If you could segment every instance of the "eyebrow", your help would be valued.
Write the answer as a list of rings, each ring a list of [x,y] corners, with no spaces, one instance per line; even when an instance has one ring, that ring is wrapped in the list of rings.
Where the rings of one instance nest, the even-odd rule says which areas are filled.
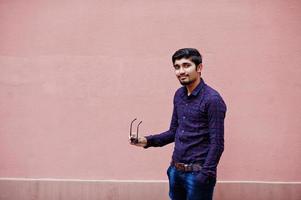
[[[180,64],[174,64],[173,66],[185,65],[186,64],[192,64],[189,62],[184,62]]]

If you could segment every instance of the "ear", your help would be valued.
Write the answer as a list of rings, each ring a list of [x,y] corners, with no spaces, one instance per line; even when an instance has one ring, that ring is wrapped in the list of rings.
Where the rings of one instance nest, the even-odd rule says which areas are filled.
[[[200,63],[197,67],[197,72],[201,72],[203,67],[202,63]]]

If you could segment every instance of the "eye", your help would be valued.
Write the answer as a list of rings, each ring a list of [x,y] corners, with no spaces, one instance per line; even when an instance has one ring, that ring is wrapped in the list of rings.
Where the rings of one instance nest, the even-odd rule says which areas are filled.
[[[188,63],[184,63],[183,66],[184,68],[188,68],[192,65]]]
[[[180,66],[178,65],[174,65],[174,69],[176,70],[180,69]]]

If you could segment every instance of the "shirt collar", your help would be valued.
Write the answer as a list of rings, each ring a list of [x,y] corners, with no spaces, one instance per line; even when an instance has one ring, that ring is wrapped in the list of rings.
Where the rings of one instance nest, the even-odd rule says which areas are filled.
[[[205,82],[201,77],[200,82],[197,86],[192,92],[190,96],[197,96],[205,85]],[[184,91],[185,91],[182,95],[182,96],[187,95],[187,90],[185,86],[184,87]]]

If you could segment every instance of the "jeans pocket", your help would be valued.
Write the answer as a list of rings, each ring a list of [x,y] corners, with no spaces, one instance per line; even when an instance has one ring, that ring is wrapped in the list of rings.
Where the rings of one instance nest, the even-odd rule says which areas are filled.
[[[196,174],[196,178],[198,182],[202,185],[210,187],[214,187],[216,183],[216,177],[209,176],[201,172],[199,172]]]
[[[195,175],[197,180],[200,184],[208,184],[209,182],[209,176],[201,172],[197,172]]]

